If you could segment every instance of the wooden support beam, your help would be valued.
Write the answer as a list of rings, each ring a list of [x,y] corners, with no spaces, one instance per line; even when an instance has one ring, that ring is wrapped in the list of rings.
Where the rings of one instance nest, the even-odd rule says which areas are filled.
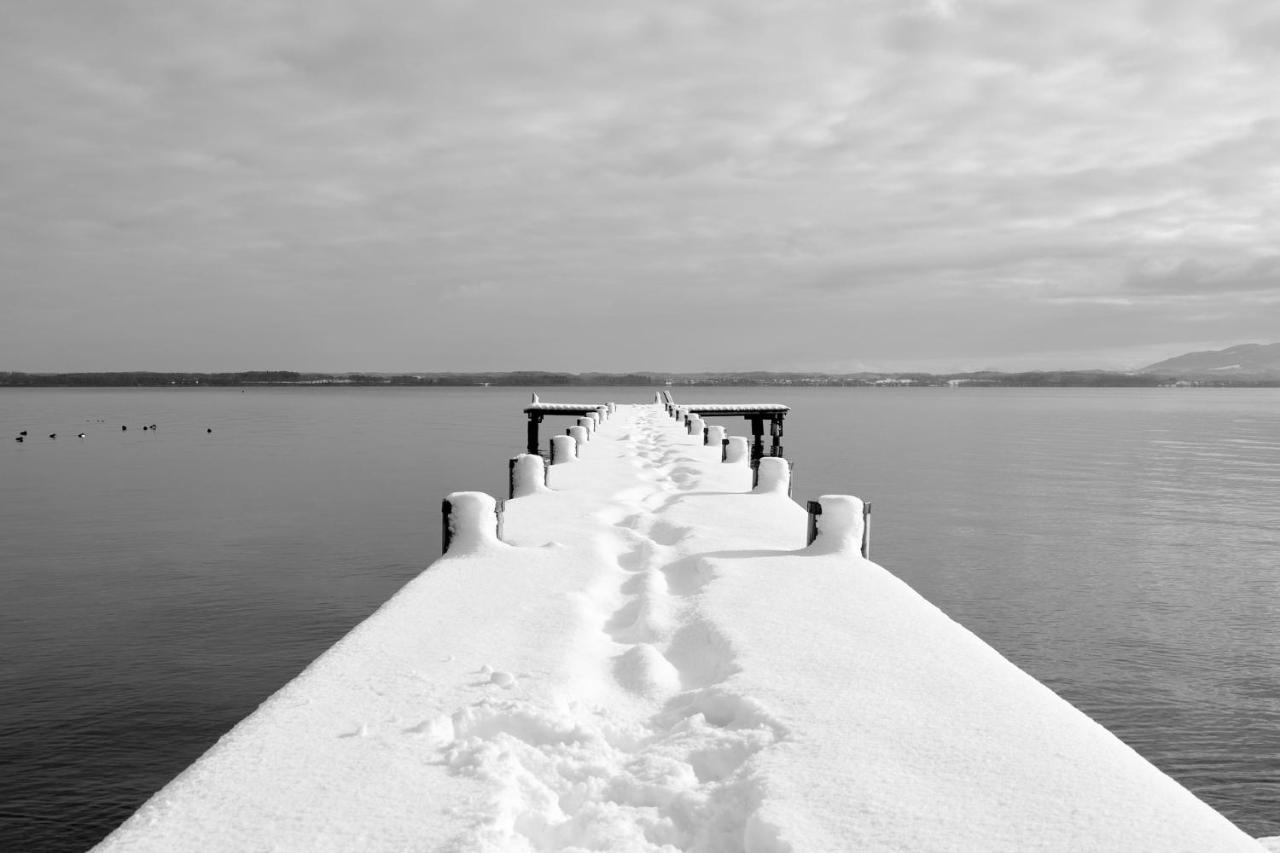
[[[539,425],[543,419],[543,415],[539,413],[529,412],[528,415],[527,438],[527,452],[534,454],[538,454],[540,445],[539,438]]]

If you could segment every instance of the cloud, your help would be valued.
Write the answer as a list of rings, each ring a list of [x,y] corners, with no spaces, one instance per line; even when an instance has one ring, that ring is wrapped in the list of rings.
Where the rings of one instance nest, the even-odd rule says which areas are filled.
[[[1258,294],[1269,297],[1269,301],[1280,302],[1280,255],[1269,255],[1252,260],[1221,264],[1212,264],[1194,259],[1170,260],[1151,260],[1141,265],[1125,282],[1127,289],[1135,293],[1154,294],[1173,296],[1192,296],[1216,300],[1235,295]]]
[[[288,340],[335,370],[370,351],[423,370],[470,339],[493,339],[490,356],[501,363],[518,325],[536,315],[544,333],[520,344],[546,366],[573,367],[570,341],[595,336],[596,367],[631,368],[608,325],[661,321],[686,336],[682,366],[771,366],[842,359],[855,344],[879,362],[974,352],[986,359],[1027,357],[1030,347],[1074,352],[1083,322],[1098,328],[1097,345],[1116,349],[1125,333],[1151,347],[1155,315],[1178,341],[1219,339],[1280,318],[1269,305],[1280,216],[1273,151],[1280,145],[1274,13],[1266,2],[889,2],[669,0],[628,7],[575,0],[550,6],[450,0],[179,5],[133,0],[106,7],[57,1],[15,7],[0,39],[0,152],[9,168],[0,178],[0,298],[0,367],[82,368],[89,325],[98,349],[128,355],[141,330],[182,323],[192,359],[223,359],[221,325],[191,322],[209,300],[308,305]],[[455,315],[424,343],[419,325],[393,323],[386,333],[341,326],[372,301],[423,318],[448,301]],[[250,366],[281,349],[277,330],[237,341],[238,364],[185,363],[188,368]],[[762,315],[779,318],[769,358],[739,330],[719,331],[726,315],[749,329]],[[145,315],[114,319],[121,293],[148,307]],[[1225,321],[1186,307],[1193,298],[1217,300]],[[846,329],[866,322],[854,345]]]

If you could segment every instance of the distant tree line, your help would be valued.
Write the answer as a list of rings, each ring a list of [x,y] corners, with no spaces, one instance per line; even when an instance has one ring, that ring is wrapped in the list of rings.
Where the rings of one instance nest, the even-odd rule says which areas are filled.
[[[423,387],[501,386],[514,387],[597,386],[781,386],[785,387],[830,386],[863,387],[888,385],[918,387],[958,386],[973,387],[1153,387],[1178,383],[1208,387],[1280,387],[1280,379],[1265,377],[1230,377],[1179,376],[1101,371],[1042,371],[1013,373],[983,372],[944,374],[912,373],[875,373],[837,374],[751,372],[672,374],[644,373],[568,373],[533,371],[466,373],[453,372],[380,374],[370,373],[305,373],[293,371],[249,371],[214,373],[167,372],[99,372],[43,373],[0,372],[0,387],[48,387],[291,386],[382,386]]]

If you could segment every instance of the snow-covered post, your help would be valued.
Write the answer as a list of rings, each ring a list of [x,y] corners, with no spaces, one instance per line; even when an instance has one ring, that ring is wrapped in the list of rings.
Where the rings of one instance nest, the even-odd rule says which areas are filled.
[[[616,403],[614,402],[607,403],[608,413],[611,415],[616,413]]]
[[[718,426],[709,426],[705,428],[704,437],[704,444],[708,446],[721,447],[725,437],[725,427],[716,425]]]
[[[812,545],[821,537],[827,550],[834,551],[852,550],[856,546],[864,559],[869,557],[870,518],[871,504],[856,497],[844,495],[825,495],[817,500],[809,500],[807,506],[809,514],[807,537],[807,545]]]
[[[588,440],[594,430],[594,421],[588,417],[579,417],[577,420],[577,426],[583,428],[586,432]]]
[[[598,431],[603,422],[603,420],[598,413],[592,412],[587,415],[587,419],[591,421],[590,430],[593,434]]]
[[[587,428],[584,426],[576,426],[567,428],[566,433],[573,438],[576,443],[576,455],[580,455],[583,446],[589,439]]]
[[[702,436],[705,425],[703,419],[695,415],[691,417],[688,422],[688,434],[691,435]]]
[[[727,439],[724,449],[723,461],[727,463],[740,463],[746,461],[748,456],[748,447],[747,438],[740,436],[735,436]]]
[[[577,441],[570,435],[558,435],[551,438],[551,465],[576,461],[577,456]]]
[[[511,458],[509,462],[509,498],[521,497],[546,490],[546,469],[544,461],[540,455],[524,453]]]
[[[753,460],[752,465],[754,472],[754,483],[753,492],[758,494],[771,493],[780,493],[789,495],[791,491],[791,462],[781,457],[763,457],[758,460]]]
[[[442,554],[453,550],[455,554],[472,552],[486,545],[495,544],[501,541],[504,503],[484,493],[463,491],[451,493],[442,503]]]
[[[606,406],[599,406],[596,410],[600,424],[604,422],[608,419],[609,411]]]

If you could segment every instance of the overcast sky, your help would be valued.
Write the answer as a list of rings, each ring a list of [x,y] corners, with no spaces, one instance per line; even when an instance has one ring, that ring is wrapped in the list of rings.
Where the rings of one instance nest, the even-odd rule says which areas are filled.
[[[1280,340],[1280,6],[1272,0],[951,1],[499,2],[412,0],[177,2],[170,0],[7,0],[0,29],[0,370],[476,370],[931,369],[1138,366],[1191,349]]]

